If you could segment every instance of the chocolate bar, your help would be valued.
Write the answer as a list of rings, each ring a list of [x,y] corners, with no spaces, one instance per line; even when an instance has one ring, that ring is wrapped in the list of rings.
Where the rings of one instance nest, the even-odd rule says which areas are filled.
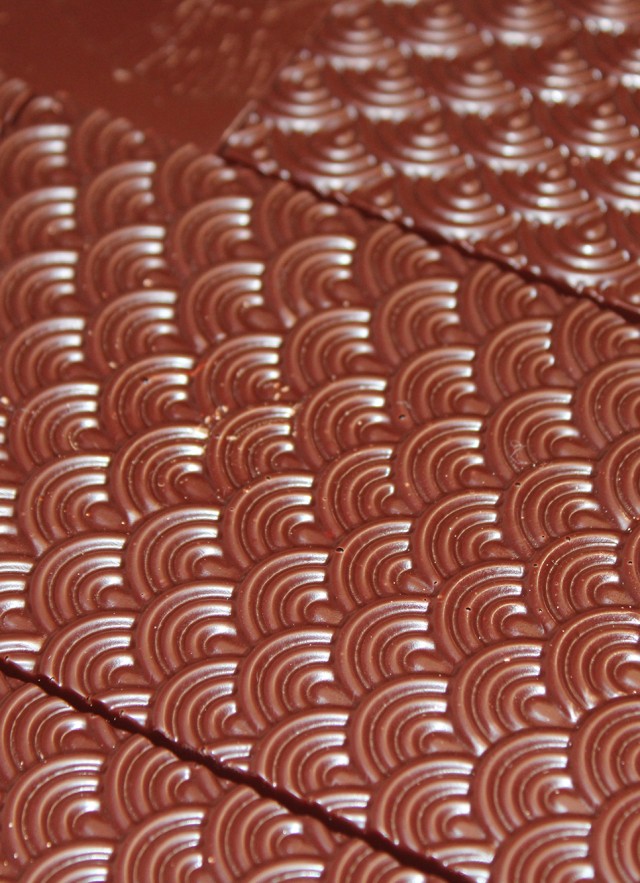
[[[320,30],[307,38],[304,46],[246,117],[244,127],[230,136],[228,153],[269,173],[280,173],[389,219],[398,220],[475,253],[487,254],[503,263],[636,313],[640,311],[639,189],[640,149],[640,7],[633,3],[578,3],[571,0],[501,3],[421,0],[347,0],[333,4]]]

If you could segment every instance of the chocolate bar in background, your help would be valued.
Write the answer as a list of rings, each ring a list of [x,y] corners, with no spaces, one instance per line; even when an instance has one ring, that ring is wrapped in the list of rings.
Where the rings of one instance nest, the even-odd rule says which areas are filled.
[[[35,98],[28,102],[0,146],[3,225],[0,289],[3,521],[1,653],[24,670],[222,764],[303,801],[319,816],[358,825],[366,837],[383,836],[420,862],[425,856],[474,881],[558,880],[566,873],[625,883],[640,877],[637,855],[625,847],[640,812],[640,777],[633,756],[640,728],[639,499],[635,479],[640,448],[640,328],[585,298],[568,297],[497,267],[235,165],[190,146],[173,147],[99,111],[82,113],[60,101]]]
[[[327,0],[112,0],[19,0],[0,0],[0,68],[6,76],[26,79],[34,90],[48,94],[62,90],[85,108],[103,108],[136,121],[137,125],[182,142],[193,141],[215,151],[240,112],[244,112],[327,9]]]
[[[280,174],[386,218],[393,219],[506,264],[637,314],[640,308],[640,4],[633,2],[554,0],[499,2],[486,0],[345,0],[333,4],[320,29],[312,34],[228,141],[227,155],[250,163],[268,174]]]

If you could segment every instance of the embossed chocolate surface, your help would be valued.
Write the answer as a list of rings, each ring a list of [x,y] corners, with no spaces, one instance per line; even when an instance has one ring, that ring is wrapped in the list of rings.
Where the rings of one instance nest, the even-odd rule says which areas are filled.
[[[478,881],[538,883],[588,879],[617,883],[638,881],[640,697],[640,329],[591,301],[567,296],[378,221],[185,147],[172,150],[99,111],[78,117],[59,103],[42,98],[29,100],[0,145],[2,275],[0,279],[0,402],[3,427],[0,652],[5,659],[232,766]],[[0,101],[13,107],[17,87],[6,83]]]
[[[398,866],[387,856],[375,852],[363,844],[334,835],[316,820],[289,814],[278,804],[258,796],[253,790],[218,779],[202,766],[183,762],[166,750],[156,747],[143,737],[116,730],[100,717],[79,713],[59,699],[52,698],[37,687],[0,677],[0,801],[1,805],[0,870],[1,880],[40,883],[59,881],[127,883],[215,883],[288,880],[373,881],[388,883],[429,883],[421,874]]]
[[[228,127],[261,91],[322,15],[327,5],[326,0],[101,0],[97,2],[82,0],[0,0],[0,67],[7,76],[26,78],[37,91],[64,90],[87,108],[104,107],[181,142],[189,140],[216,148]]]
[[[293,62],[289,63],[239,133],[230,136],[229,152],[270,173],[279,172],[391,219],[397,219],[500,260],[639,312],[640,300],[640,5],[632,0],[580,2],[573,0],[347,0],[334,4],[323,25]]]

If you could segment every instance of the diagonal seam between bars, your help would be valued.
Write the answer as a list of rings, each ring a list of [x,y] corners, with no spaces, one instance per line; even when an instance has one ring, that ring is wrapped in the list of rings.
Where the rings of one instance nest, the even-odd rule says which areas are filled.
[[[398,846],[375,830],[363,830],[348,820],[335,816],[322,807],[275,786],[253,773],[229,767],[223,763],[190,747],[181,745],[159,731],[149,730],[134,720],[109,709],[102,702],[84,698],[72,690],[65,689],[50,679],[27,672],[19,666],[5,658],[0,658],[0,674],[37,686],[50,696],[62,700],[79,713],[97,715],[116,729],[145,738],[155,746],[170,752],[181,761],[196,764],[207,769],[218,778],[250,788],[262,798],[273,800],[294,816],[310,816],[334,833],[363,842],[375,851],[386,854],[404,867],[429,875],[435,875],[443,883],[474,883],[468,876],[447,868],[438,861],[406,848]]]
[[[461,255],[465,260],[490,264],[519,278],[528,285],[545,285],[561,296],[581,300],[586,299],[602,310],[608,310],[632,325],[640,325],[640,312],[629,309],[618,303],[606,301],[587,289],[580,291],[556,278],[542,273],[537,274],[523,267],[516,268],[493,254],[485,254],[474,248],[465,248],[456,240],[443,236],[435,231],[417,227],[406,223],[400,218],[390,219],[361,204],[351,202],[346,198],[341,199],[338,195],[317,190],[309,184],[287,176],[283,171],[266,172],[250,162],[234,154],[233,150],[228,148],[228,142],[223,144],[215,153],[229,165],[247,169],[266,179],[285,182],[300,190],[313,195],[317,199],[356,212],[365,218],[383,224],[391,224],[409,234],[419,237],[429,244],[439,246],[446,246]]]

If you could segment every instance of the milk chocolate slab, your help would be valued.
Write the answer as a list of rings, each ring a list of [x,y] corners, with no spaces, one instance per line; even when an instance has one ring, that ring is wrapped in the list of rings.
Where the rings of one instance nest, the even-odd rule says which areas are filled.
[[[115,883],[219,883],[297,880],[348,881],[378,881],[386,883],[436,883],[360,843],[334,835],[313,818],[296,816],[247,788],[219,779],[201,765],[185,762],[141,736],[118,731],[101,717],[80,713],[62,700],[51,697],[38,688],[0,675],[0,879],[38,883],[58,881],[111,881]]]
[[[638,881],[640,812],[640,493],[640,328],[585,298],[572,298],[445,247],[189,147],[172,148],[101,112],[79,115],[58,101],[29,100],[0,145],[1,208],[0,351],[2,522],[1,657],[170,739],[304,800],[307,804],[477,881]]]
[[[0,67],[8,76],[26,78],[37,91],[63,90],[88,108],[103,107],[136,120],[137,124],[182,141],[192,140],[214,149],[235,117],[259,94],[327,7],[325,0],[104,0],[98,3],[81,0],[1,0],[0,5]]]
[[[230,140],[228,153],[269,173],[277,173],[442,238],[608,302],[640,313],[640,5],[630,0],[498,0],[348,0],[336,3],[323,23]]]

